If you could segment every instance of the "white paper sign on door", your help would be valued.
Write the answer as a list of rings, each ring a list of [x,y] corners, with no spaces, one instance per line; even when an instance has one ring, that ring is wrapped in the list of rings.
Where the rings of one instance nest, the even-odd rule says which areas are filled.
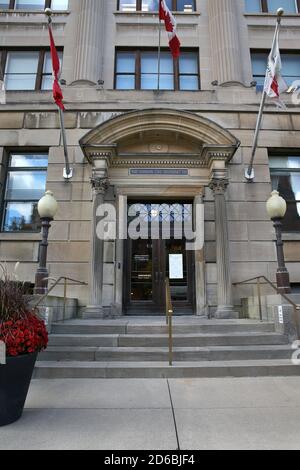
[[[173,255],[169,255],[169,267],[170,279],[182,279],[184,278],[183,267],[183,255],[181,254],[171,254]]]

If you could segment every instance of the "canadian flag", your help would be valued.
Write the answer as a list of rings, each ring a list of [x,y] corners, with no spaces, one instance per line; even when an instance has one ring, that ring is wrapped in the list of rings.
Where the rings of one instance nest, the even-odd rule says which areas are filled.
[[[276,98],[279,104],[281,103],[279,99],[281,93],[285,92],[288,88],[286,83],[281,74],[282,66],[280,51],[279,46],[279,29],[278,29],[275,37],[274,46],[269,56],[265,82],[264,86],[264,90],[269,98]]]
[[[53,96],[54,100],[58,107],[64,111],[65,111],[65,108],[63,102],[64,97],[59,83],[60,67],[60,62],[59,58],[55,44],[52,31],[51,25],[49,22],[50,49],[51,53],[51,54],[53,74],[54,81],[53,82]]]
[[[175,18],[171,12],[166,4],[165,0],[160,0],[159,7],[159,18],[165,22],[165,27],[169,37],[169,44],[172,55],[174,59],[178,58],[180,55],[180,47],[181,45],[176,33],[177,25]]]

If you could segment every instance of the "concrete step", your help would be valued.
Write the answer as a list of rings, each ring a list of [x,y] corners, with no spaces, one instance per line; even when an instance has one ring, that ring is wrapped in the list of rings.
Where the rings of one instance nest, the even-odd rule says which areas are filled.
[[[94,347],[114,347],[118,346],[118,338],[121,336],[117,334],[109,334],[105,335],[97,334],[94,335],[90,334],[51,334],[49,337],[49,346],[71,346]]]
[[[235,333],[258,332],[274,332],[274,323],[245,322],[239,321],[241,322],[232,323],[209,321],[206,323],[185,324],[173,324],[173,334],[193,334],[197,333],[202,334],[218,334]],[[165,325],[128,325],[126,332],[127,335],[163,334],[168,332],[168,327]]]
[[[286,337],[275,332],[273,323],[244,320],[205,320],[193,317],[175,317],[173,329],[174,353],[174,367],[168,367],[168,329],[163,318],[149,318],[142,317],[133,319],[124,318],[115,320],[75,320],[54,324],[48,349],[39,356],[34,377],[47,378],[90,378],[105,377],[118,378],[201,377],[287,375],[298,375],[300,370],[291,363],[292,351]]]
[[[57,323],[52,325],[52,334],[100,334],[104,335],[107,334],[150,335],[166,334],[168,330],[166,325],[163,319],[156,321],[152,320],[151,322],[118,320],[111,321],[103,320],[74,320],[63,323]],[[174,334],[184,334],[203,333],[218,334],[255,332],[259,333],[266,332],[274,332],[274,324],[267,322],[261,322],[245,320],[230,320],[222,321],[214,320],[208,321],[190,320],[185,324],[181,318],[174,320],[173,330]]]
[[[99,323],[96,321],[89,321],[81,320],[80,322],[76,321],[69,321],[62,323],[56,323],[52,324],[51,334],[71,334],[75,335],[79,334],[86,335],[90,334],[105,335],[113,335],[126,334],[126,325],[111,324],[108,322],[105,324]]]
[[[117,347],[113,348],[79,347],[50,347],[40,355],[40,360],[45,361],[98,361],[139,362],[149,361],[158,362],[168,361],[168,347],[155,348],[157,347],[147,348],[133,347],[123,348]],[[206,348],[196,347],[190,347],[174,348],[173,353],[174,361],[198,361],[196,362],[205,361],[259,360],[270,359],[289,359],[292,355],[292,350],[289,344],[272,346],[247,346],[213,347]]]
[[[286,337],[282,335],[274,333],[258,333],[251,332],[247,333],[234,333],[212,334],[203,333],[195,334],[184,334],[180,335],[176,334],[173,337],[174,346],[179,347],[189,346],[192,347],[223,346],[255,345],[282,344],[287,344],[288,341]],[[168,343],[168,335],[120,335],[118,342],[118,346],[123,347],[155,347],[166,346]]]
[[[224,361],[202,362],[175,362],[172,368],[165,363],[158,362],[154,363],[150,362],[81,362],[56,362],[38,361],[34,373],[34,378],[58,379],[59,378],[182,378],[186,377],[190,378],[211,377],[249,377],[272,376],[300,376],[300,366],[294,366],[290,359],[282,360],[275,360]]]
[[[49,344],[51,346],[70,346],[93,347],[163,347],[168,344],[168,339],[166,334],[162,335],[118,335],[109,334],[105,335],[97,334],[51,334]],[[173,341],[175,347],[199,347],[218,346],[261,345],[266,345],[287,344],[287,338],[280,334],[264,332],[260,333],[250,332],[246,333],[204,334],[203,333],[193,334],[174,334]]]

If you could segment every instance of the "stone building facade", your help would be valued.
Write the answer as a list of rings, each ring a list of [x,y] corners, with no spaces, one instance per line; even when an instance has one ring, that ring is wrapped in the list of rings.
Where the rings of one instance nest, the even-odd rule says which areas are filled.
[[[253,285],[232,286],[237,282],[260,275],[274,281],[277,268],[273,226],[267,215],[265,205],[274,185],[281,179],[293,193],[289,202],[293,215],[284,232],[286,260],[295,293],[300,286],[300,227],[297,201],[300,197],[299,169],[300,165],[300,108],[289,94],[283,96],[287,109],[278,110],[272,102],[267,101],[255,164],[255,183],[247,184],[244,175],[249,160],[261,94],[260,81],[262,57],[270,50],[276,19],[272,6],[265,12],[265,2],[255,11],[249,11],[249,3],[242,0],[201,0],[178,2],[176,15],[182,52],[196,56],[198,71],[190,63],[191,55],[175,69],[175,89],[157,89],[156,55],[159,35],[158,16],[151,9],[151,2],[106,0],[70,0],[57,5],[64,8],[53,12],[53,33],[62,57],[62,76],[66,109],[65,122],[69,156],[75,173],[69,182],[63,179],[64,159],[58,116],[50,91],[36,81],[32,90],[28,75],[41,74],[40,80],[46,79],[47,67],[39,64],[36,73],[18,57],[18,53],[41,51],[46,55],[49,45],[46,17],[33,0],[32,5],[7,2],[11,8],[0,10],[0,44],[2,73],[4,81],[0,109],[0,166],[2,217],[0,239],[0,260],[12,268],[19,261],[19,278],[33,283],[37,266],[40,234],[32,225],[20,221],[21,204],[35,197],[25,183],[14,174],[13,155],[48,155],[46,187],[53,192],[59,203],[59,210],[51,229],[48,262],[51,279],[63,276],[86,282],[86,286],[71,286],[68,296],[78,299],[83,315],[94,316],[142,312],[157,313],[163,306],[162,281],[168,272],[168,255],[181,253],[184,258],[184,282],[172,287],[183,310],[192,314],[234,317],[241,313],[241,299],[253,295]],[[152,211],[156,204],[189,203],[193,208],[204,207],[205,246],[188,256],[184,245],[146,243],[141,247],[121,239],[100,241],[96,236],[97,209],[102,202],[111,203],[118,211],[117,229],[127,231],[127,206],[142,203]],[[281,42],[290,81],[298,77],[300,26],[297,1],[288,10],[282,21]],[[170,75],[167,38],[162,28],[163,74]],[[41,180],[37,175],[33,181],[40,189]],[[25,89],[13,83],[24,79]],[[17,206],[20,210],[19,216],[12,212]],[[285,163],[290,158],[296,168]],[[9,177],[16,179],[10,188]],[[55,294],[63,294],[60,286]]]

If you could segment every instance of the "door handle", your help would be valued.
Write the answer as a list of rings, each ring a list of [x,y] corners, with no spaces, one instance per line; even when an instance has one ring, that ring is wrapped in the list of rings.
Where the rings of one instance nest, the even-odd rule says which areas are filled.
[[[155,272],[155,282],[159,282],[159,272]]]

